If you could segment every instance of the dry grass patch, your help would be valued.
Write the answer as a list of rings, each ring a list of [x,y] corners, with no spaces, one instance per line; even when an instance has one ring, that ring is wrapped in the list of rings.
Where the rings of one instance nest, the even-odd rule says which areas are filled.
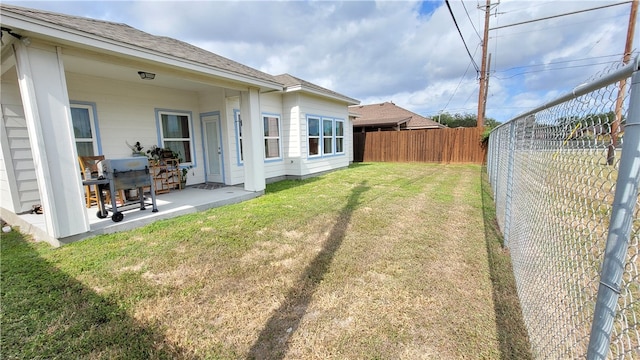
[[[415,164],[363,164],[315,179],[269,185],[266,195],[254,200],[154,224],[140,230],[92,239],[56,250],[37,247],[37,256],[69,276],[81,280],[85,289],[101,289],[100,294],[135,323],[153,329],[149,348],[169,357],[239,359],[337,359],[502,358],[495,312],[491,271],[487,256],[480,189],[480,168],[476,166],[450,166]],[[129,349],[123,358],[144,358],[149,354]],[[122,357],[117,353],[106,351],[94,358]],[[20,354],[20,349],[2,346],[4,351]]]

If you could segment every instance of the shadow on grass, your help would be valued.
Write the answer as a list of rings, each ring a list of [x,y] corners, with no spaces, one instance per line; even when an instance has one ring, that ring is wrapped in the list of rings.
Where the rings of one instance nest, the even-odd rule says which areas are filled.
[[[306,268],[303,273],[286,296],[282,304],[273,314],[265,326],[248,354],[248,359],[283,359],[288,351],[290,336],[296,331],[302,318],[305,314],[317,286],[322,280],[328,270],[336,252],[340,248],[353,212],[357,206],[360,196],[369,189],[365,181],[353,190],[347,202],[341,211],[322,249]]]
[[[277,181],[272,183],[267,184],[265,192],[267,194],[272,193],[276,193],[285,190],[291,189],[296,187],[301,186],[320,180],[320,177],[316,176],[301,180],[299,179],[293,179]]]
[[[144,359],[187,359],[185,352],[167,343],[159,329],[140,324],[116,304],[106,299],[58,269],[39,255],[33,244],[29,242],[17,231],[2,235],[0,242],[0,290],[2,331],[0,335],[1,358],[40,359],[67,358]]]
[[[511,263],[511,259],[507,249],[503,245],[503,239],[496,220],[495,206],[493,201],[492,192],[487,177],[486,169],[484,166],[481,170],[481,190],[484,224],[485,238],[490,269],[490,275],[493,286],[493,298],[501,359],[532,359],[528,335],[523,318]]]

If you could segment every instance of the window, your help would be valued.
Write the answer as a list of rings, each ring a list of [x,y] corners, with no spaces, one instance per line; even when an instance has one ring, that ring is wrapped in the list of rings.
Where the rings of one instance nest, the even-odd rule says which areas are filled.
[[[243,141],[242,126],[242,122],[241,117],[239,111],[234,109],[234,111],[236,138],[237,142],[236,143],[238,155],[238,165],[244,164],[243,163]]]
[[[193,162],[192,155],[192,147],[190,117],[188,114],[178,113],[160,112],[160,126],[162,141],[162,147],[170,149],[179,155],[180,160],[181,158],[181,163],[185,163],[189,164]]]
[[[71,105],[71,114],[77,151],[79,156],[93,156],[98,154],[97,139],[93,116],[93,107],[90,105],[77,105]]]
[[[265,159],[280,158],[280,117],[276,115],[270,115],[266,116],[263,116],[264,135],[265,155]]]
[[[333,119],[323,119],[323,155],[333,154]]]
[[[344,153],[344,121],[340,120],[336,120],[335,123],[335,135],[336,147],[335,149],[336,153]]]
[[[316,156],[320,155],[319,149],[320,141],[320,118],[313,118],[309,117],[308,120],[308,157]]]
[[[327,156],[331,156],[337,154],[341,155],[345,154],[344,143],[344,120],[332,118],[323,118],[315,116],[307,116],[308,128],[308,144],[309,150],[308,157]]]

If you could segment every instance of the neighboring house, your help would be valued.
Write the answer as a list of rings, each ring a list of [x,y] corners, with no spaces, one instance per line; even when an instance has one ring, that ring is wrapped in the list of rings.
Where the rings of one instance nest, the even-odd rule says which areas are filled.
[[[352,115],[354,133],[377,131],[394,131],[407,130],[430,129],[444,128],[445,126],[396,105],[392,102],[386,102],[378,104],[349,106],[349,110]]]
[[[34,204],[42,204],[48,236],[60,239],[90,231],[77,155],[100,155],[111,159],[132,156],[128,144],[140,142],[147,150],[153,145],[178,149],[183,159],[182,167],[190,167],[189,184],[215,182],[231,185],[243,184],[245,190],[262,193],[267,182],[291,177],[300,178],[348,166],[352,158],[352,129],[348,106],[360,103],[353,99],[288,75],[273,76],[172,38],[150,35],[128,25],[0,4],[0,22],[2,26],[0,154],[0,216],[29,212]]]

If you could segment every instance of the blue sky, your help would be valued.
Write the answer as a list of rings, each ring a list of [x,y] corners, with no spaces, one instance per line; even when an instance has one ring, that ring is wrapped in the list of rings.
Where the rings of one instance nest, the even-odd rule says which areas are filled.
[[[288,73],[357,99],[366,104],[389,101],[425,116],[435,116],[441,111],[452,113],[477,113],[478,75],[473,66],[444,1],[233,1],[27,1],[1,0],[6,3],[124,23],[153,34],[176,38],[274,75]],[[486,115],[501,122],[552,99],[581,83],[603,68],[621,59],[625,43],[630,4],[490,31],[488,50],[493,53]],[[616,3],[622,1],[502,0],[492,10],[490,28]],[[450,0],[452,10],[476,64],[481,65],[481,41],[484,13],[478,8],[484,0],[467,1]],[[637,25],[635,37],[637,43],[639,29]]]

